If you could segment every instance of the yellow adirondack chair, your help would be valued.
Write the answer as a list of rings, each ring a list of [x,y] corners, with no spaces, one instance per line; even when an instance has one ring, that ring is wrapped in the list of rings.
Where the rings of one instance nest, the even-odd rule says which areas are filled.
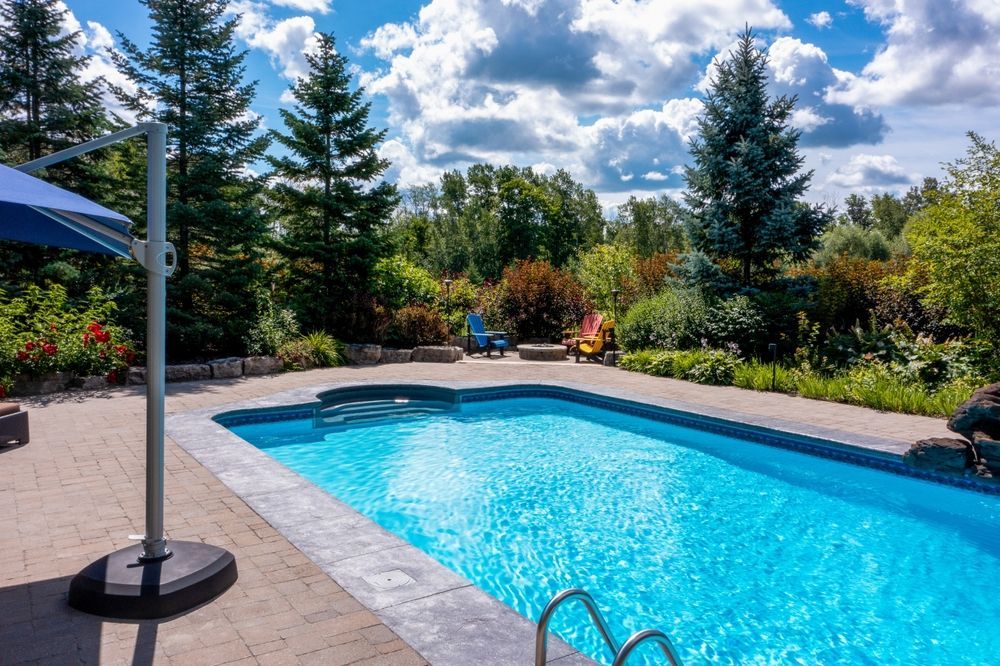
[[[582,337],[576,339],[576,362],[580,361],[581,356],[589,359],[602,357],[607,350],[611,339],[611,333],[615,327],[615,320],[608,320],[603,323],[597,335],[590,337]]]

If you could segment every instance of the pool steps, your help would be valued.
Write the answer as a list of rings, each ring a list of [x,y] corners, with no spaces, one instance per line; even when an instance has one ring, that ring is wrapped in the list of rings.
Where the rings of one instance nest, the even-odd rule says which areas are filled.
[[[614,655],[612,666],[624,666],[632,652],[641,645],[650,642],[658,645],[671,666],[681,666],[681,661],[667,634],[655,629],[646,629],[636,632],[623,644],[618,643],[591,594],[580,588],[570,588],[555,595],[548,603],[541,613],[536,629],[535,666],[545,666],[547,659],[548,626],[556,610],[567,601],[577,600],[585,606],[591,619],[605,643]]]
[[[314,418],[314,427],[325,427],[374,421],[390,418],[401,418],[453,411],[456,407],[456,403],[433,400],[418,400],[406,398],[394,398],[357,401],[347,401],[317,408]]]

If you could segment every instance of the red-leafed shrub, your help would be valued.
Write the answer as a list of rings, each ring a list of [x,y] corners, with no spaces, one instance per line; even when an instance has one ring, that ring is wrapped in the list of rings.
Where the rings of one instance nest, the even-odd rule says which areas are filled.
[[[581,285],[568,273],[560,270],[545,261],[522,260],[504,271],[501,281],[492,288],[484,290],[481,301],[486,327],[493,329],[503,328],[520,339],[537,337],[552,338],[559,336],[562,331],[579,325],[584,315],[592,309],[583,292]]]
[[[660,252],[647,257],[637,257],[634,261],[634,272],[639,295],[642,299],[653,296],[664,288],[666,278],[674,275],[670,266],[677,261],[677,254]]]
[[[438,345],[446,342],[449,332],[448,327],[441,314],[422,305],[412,305],[401,308],[394,313],[386,335],[386,345],[408,348],[423,345]]]

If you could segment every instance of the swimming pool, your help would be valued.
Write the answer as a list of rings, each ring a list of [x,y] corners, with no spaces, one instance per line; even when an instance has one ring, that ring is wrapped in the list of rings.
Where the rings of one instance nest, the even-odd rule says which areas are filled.
[[[994,661],[992,628],[1000,617],[1000,606],[990,588],[1000,573],[1000,499],[738,439],[730,433],[713,433],[547,396],[462,402],[445,411],[355,425],[320,427],[311,416],[229,426],[237,434],[533,620],[556,591],[577,585],[593,592],[619,638],[646,626],[665,630],[688,663],[895,663],[980,664]],[[578,609],[568,609],[553,622],[557,633],[594,658],[608,659]]]

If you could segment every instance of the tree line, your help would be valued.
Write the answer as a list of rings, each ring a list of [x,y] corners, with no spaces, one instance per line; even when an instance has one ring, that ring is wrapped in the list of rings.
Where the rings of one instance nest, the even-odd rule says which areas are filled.
[[[129,86],[82,80],[87,58],[78,54],[79,33],[65,34],[66,6],[56,0],[0,0],[0,16],[7,27],[0,36],[0,160],[14,165],[124,127],[126,121],[103,106],[108,92],[136,119],[168,124],[168,237],[178,250],[178,268],[168,287],[168,355],[176,360],[246,352],[261,328],[284,326],[281,310],[290,309],[304,330],[323,330],[345,340],[366,340],[386,310],[372,289],[376,264],[398,254],[438,276],[464,276],[478,282],[498,280],[506,267],[523,258],[541,259],[559,268],[573,267],[583,253],[606,242],[626,247],[637,257],[672,256],[681,279],[743,291],[774,288],[785,266],[811,257],[829,228],[846,227],[897,239],[906,220],[936,195],[932,180],[903,196],[849,197],[838,225],[833,210],[802,201],[813,173],[802,170],[797,131],[788,124],[796,99],[767,96],[766,53],[756,48],[749,28],[728,60],[718,64],[691,153],[684,203],[667,198],[630,198],[607,220],[596,195],[562,169],[547,174],[528,168],[482,164],[444,173],[438,182],[401,192],[383,178],[390,164],[377,153],[387,131],[371,127],[365,89],[353,85],[347,58],[337,50],[333,34],[319,34],[318,47],[307,55],[308,73],[291,87],[292,105],[279,111],[283,128],[265,131],[251,109],[257,83],[246,79],[246,52],[235,45],[239,17],[228,14],[226,0],[141,0],[149,15],[151,35],[146,48],[120,31],[112,61]],[[0,289],[9,294],[28,284],[57,283],[79,296],[96,284],[121,311],[119,321],[142,322],[141,271],[131,264],[67,251],[3,243],[0,259]],[[128,215],[144,236],[145,150],[141,142],[125,142],[45,170],[41,176]]]

